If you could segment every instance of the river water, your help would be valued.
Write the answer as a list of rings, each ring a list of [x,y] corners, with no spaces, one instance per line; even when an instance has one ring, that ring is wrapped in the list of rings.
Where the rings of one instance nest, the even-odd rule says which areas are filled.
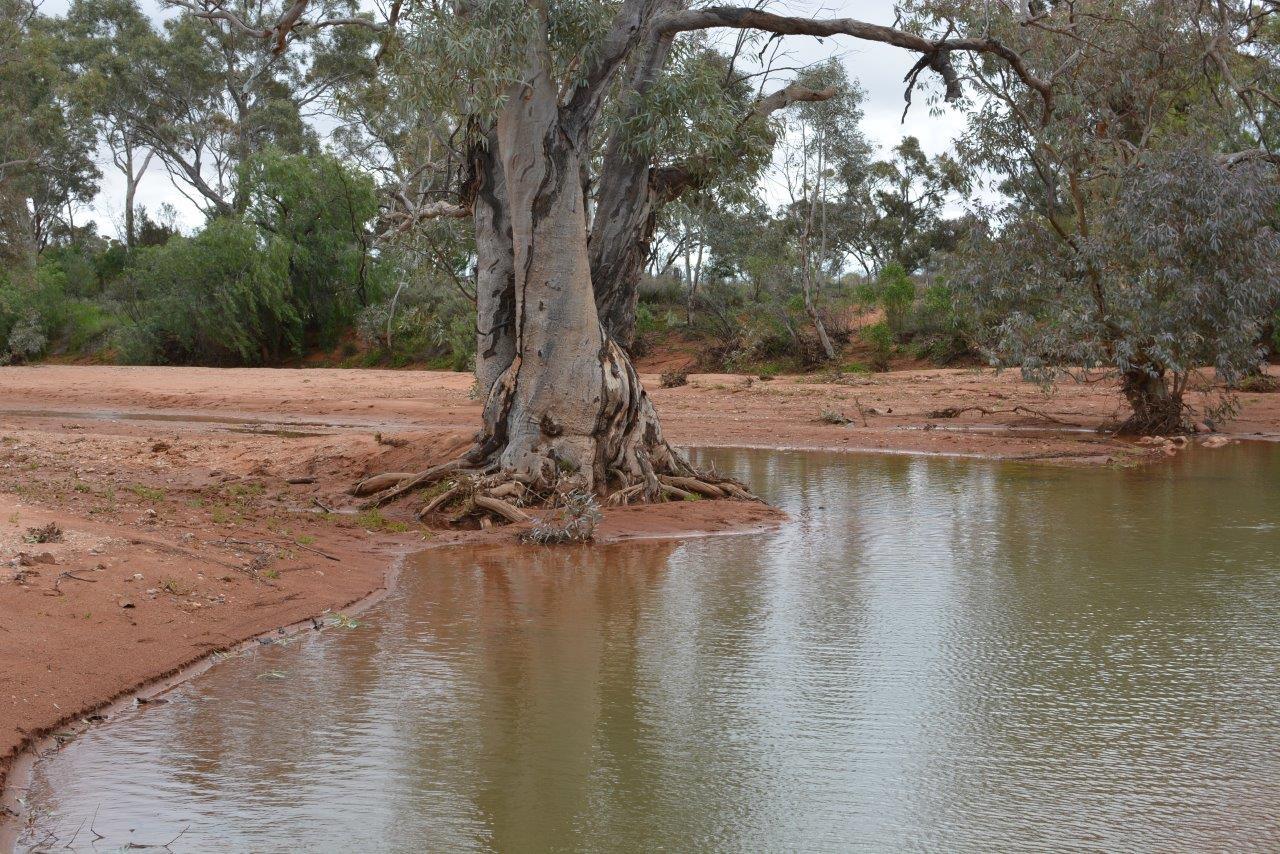
[[[337,628],[231,660],[168,695],[170,703],[126,713],[38,764],[29,797],[36,819],[20,848],[104,851],[171,841],[173,851],[337,852],[392,851],[1116,851],[1280,850],[1280,447],[1256,445],[1185,452],[1168,464],[1129,470],[1075,470],[939,459],[721,450],[700,455],[749,481],[794,519],[770,534],[600,547],[429,552],[408,563],[396,591],[349,628]]]

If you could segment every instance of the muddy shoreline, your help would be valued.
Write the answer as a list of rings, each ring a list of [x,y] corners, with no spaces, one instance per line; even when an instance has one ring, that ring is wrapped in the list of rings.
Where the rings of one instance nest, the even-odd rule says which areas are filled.
[[[466,446],[480,407],[468,398],[469,376],[435,372],[39,367],[0,369],[0,667],[0,778],[5,808],[15,805],[24,762],[93,715],[166,689],[210,666],[217,655],[279,635],[281,626],[310,630],[317,616],[366,607],[385,593],[398,562],[407,554],[441,546],[508,541],[512,531],[462,533],[423,530],[403,508],[361,516],[345,489],[361,476],[386,470],[412,470],[450,457]],[[919,454],[1088,465],[1159,461],[1165,450],[1109,439],[1095,431],[1115,410],[1114,390],[1096,385],[1070,389],[1052,398],[1010,377],[964,371],[926,371],[843,379],[839,382],[698,375],[682,389],[657,389],[656,377],[645,377],[672,439],[684,445]],[[778,522],[777,512],[756,505],[707,501],[611,511],[601,531],[603,541],[757,529]],[[1230,430],[1238,438],[1280,438],[1280,395],[1252,395]],[[32,533],[51,522],[63,533],[58,542],[38,543]],[[946,420],[929,416],[943,407],[979,407]],[[827,423],[823,413],[841,414],[849,423]]]

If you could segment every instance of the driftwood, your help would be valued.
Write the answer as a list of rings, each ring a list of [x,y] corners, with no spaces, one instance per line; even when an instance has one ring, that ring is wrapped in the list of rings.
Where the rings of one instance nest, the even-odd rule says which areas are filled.
[[[391,472],[372,476],[359,481],[351,490],[351,494],[361,498],[395,486],[402,482],[415,476],[414,472]]]
[[[505,501],[488,495],[481,495],[477,494],[473,498],[475,505],[480,508],[489,511],[506,519],[511,522],[520,522],[529,521],[530,517],[521,510]]]
[[[693,492],[708,498],[726,498],[726,493],[717,486],[692,477],[660,476],[660,481],[665,485],[675,487],[686,492]]]
[[[925,416],[932,419],[951,419],[967,412],[978,412],[984,415],[1017,414],[1025,414],[1054,423],[1069,426],[1079,426],[1072,422],[1066,421],[1026,406],[1017,405],[1010,409],[992,409],[977,405],[961,407],[948,407],[931,411]]]

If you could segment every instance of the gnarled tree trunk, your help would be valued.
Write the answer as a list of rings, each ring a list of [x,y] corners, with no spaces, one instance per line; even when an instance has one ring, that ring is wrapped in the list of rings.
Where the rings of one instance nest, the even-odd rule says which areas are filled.
[[[614,479],[624,486],[645,480],[657,494],[656,473],[688,473],[688,464],[664,441],[656,415],[625,352],[607,336],[597,314],[587,250],[586,217],[580,186],[581,157],[576,136],[562,121],[556,88],[541,54],[530,65],[528,80],[511,94],[498,119],[497,138],[510,215],[514,268],[515,352],[512,363],[494,385],[486,403],[481,441],[472,456],[531,488],[552,488],[565,473],[577,477],[585,488],[604,492]]]
[[[1134,412],[1122,426],[1120,432],[1134,434],[1168,435],[1186,432],[1187,425],[1181,388],[1170,388],[1166,371],[1136,367],[1125,372],[1122,376],[1122,392]]]

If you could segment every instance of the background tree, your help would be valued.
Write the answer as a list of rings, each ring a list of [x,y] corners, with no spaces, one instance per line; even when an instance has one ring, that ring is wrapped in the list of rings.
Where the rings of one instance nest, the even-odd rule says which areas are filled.
[[[132,249],[136,242],[135,203],[137,190],[154,155],[154,149],[148,146],[135,118],[147,111],[150,98],[140,87],[120,84],[131,77],[154,79],[157,75],[154,66],[162,45],[150,22],[132,0],[74,0],[60,28],[59,58],[74,80],[73,99],[78,111],[94,128],[98,138],[108,151],[112,162],[124,178],[123,217],[125,244]]]
[[[875,161],[858,174],[849,176],[849,189],[836,213],[843,230],[843,244],[868,275],[873,275],[888,265],[897,264],[910,275],[919,272],[934,253],[947,251],[955,246],[965,226],[964,218],[947,218],[944,213],[948,201],[969,189],[970,178],[964,167],[947,154],[929,158],[922,150],[918,139],[909,135],[894,147],[889,158]]]
[[[993,218],[995,234],[970,243],[962,277],[997,333],[987,341],[998,364],[1016,365],[1044,379],[1071,367],[1105,367],[1117,372],[1133,414],[1125,424],[1130,431],[1173,432],[1186,427],[1184,392],[1196,366],[1211,363],[1229,383],[1259,360],[1258,338],[1274,285],[1270,283],[1274,176],[1253,166],[1274,160],[1261,108],[1277,68],[1272,50],[1257,41],[1276,5],[1250,2],[1172,3],[1165,0],[1062,0],[1039,5],[1031,16],[996,5],[983,23],[1055,87],[1054,111],[1043,114],[1003,66],[979,61],[969,68],[984,98],[973,112],[962,150],[970,165],[998,173],[1009,201]],[[963,27],[978,12],[961,3],[929,2],[915,6],[932,21]],[[1241,330],[1257,337],[1251,346],[1241,345]]]
[[[862,92],[848,80],[842,65],[833,59],[800,74],[797,83],[828,94],[823,100],[798,104],[788,109],[782,144],[782,171],[791,202],[786,211],[797,244],[795,255],[800,261],[799,277],[804,311],[814,328],[825,360],[834,360],[837,354],[817,306],[819,291],[838,274],[844,255],[836,240],[837,214],[833,209],[848,192],[850,182],[861,183],[871,147],[859,129]]]

